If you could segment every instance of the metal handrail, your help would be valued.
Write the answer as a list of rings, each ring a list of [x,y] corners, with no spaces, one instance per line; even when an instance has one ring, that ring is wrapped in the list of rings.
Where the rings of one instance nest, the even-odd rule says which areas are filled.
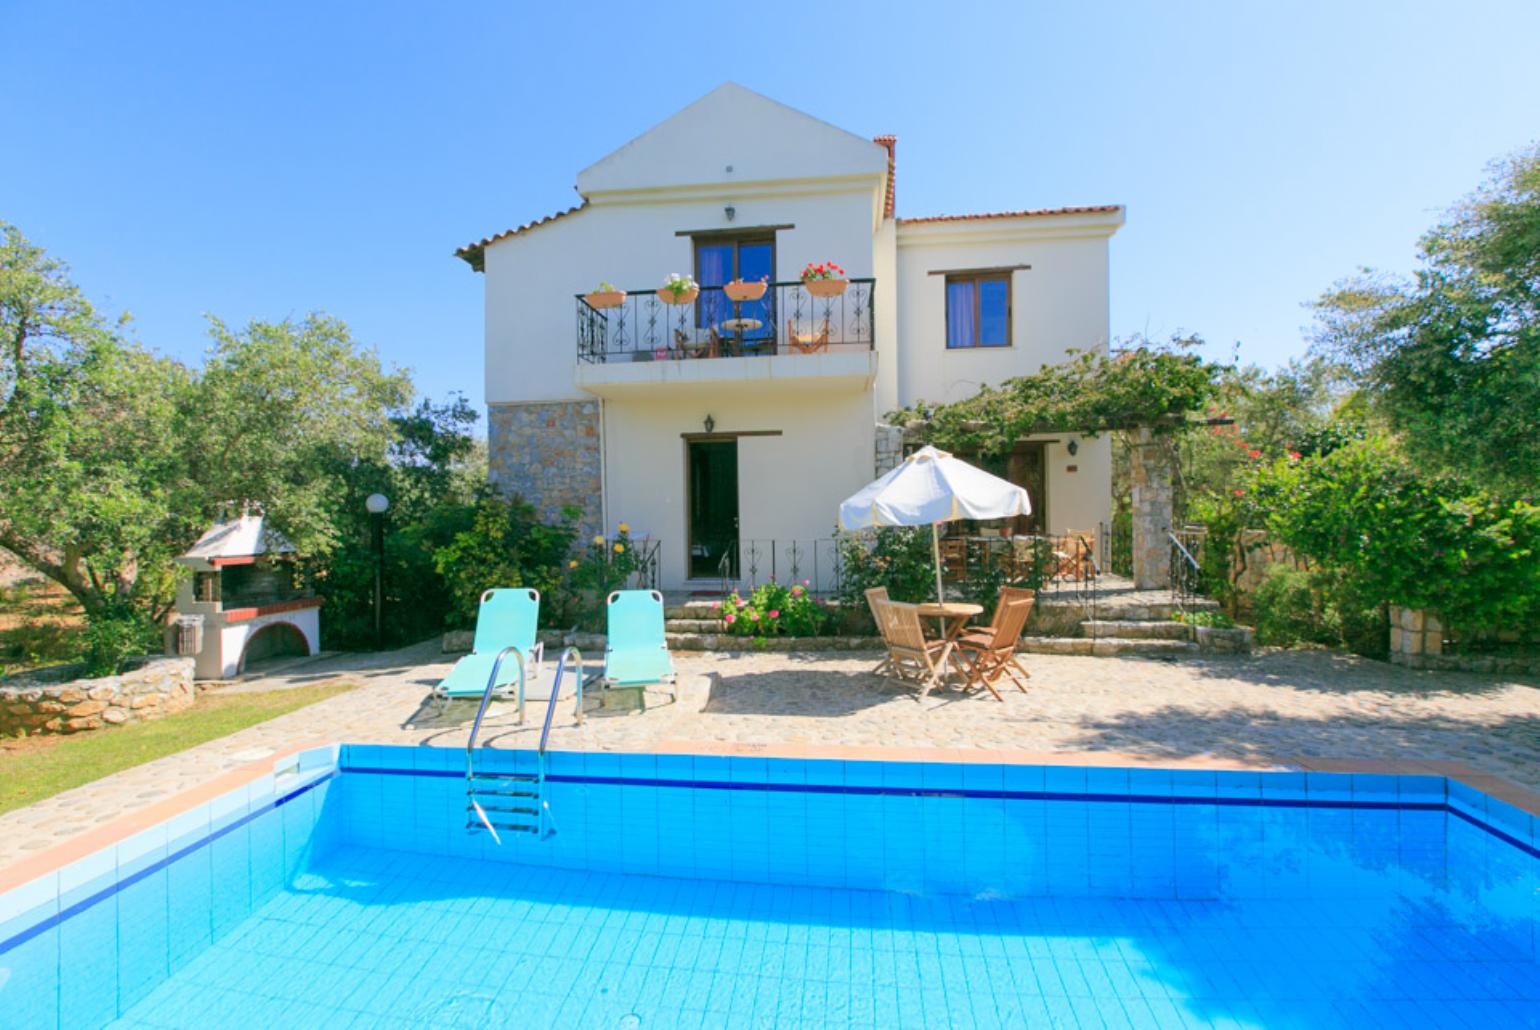
[[[496,686],[498,674],[505,659],[510,653],[516,655],[518,659],[519,680],[518,695],[521,711],[525,688],[525,661],[521,650],[517,646],[511,645],[501,650],[497,655],[492,666],[491,672],[473,723],[466,747],[468,759],[474,747],[476,737]]]
[[[576,721],[580,726],[583,722],[582,700],[583,696],[583,659],[580,651],[575,646],[567,646],[558,659],[552,691],[548,705],[537,750],[540,755],[545,753],[552,724],[552,717],[558,701],[565,664],[569,654],[575,657],[575,673],[577,678],[575,716]]]
[[[516,646],[511,645],[499,651],[495,659],[467,741],[466,750],[466,768],[467,790],[474,781],[474,749],[476,738],[497,683],[501,666],[509,654],[515,655],[518,663],[519,677],[518,695],[522,712],[525,683],[525,664],[522,651]],[[499,844],[500,838],[480,804],[471,796],[470,803],[478,817]]]
[[[546,751],[554,712],[559,698],[562,679],[568,656],[574,656],[574,670],[577,681],[575,699],[576,721],[580,726],[583,721],[583,661],[581,653],[576,647],[567,646],[558,658],[551,695],[548,704],[537,751],[538,836],[541,840],[555,831],[548,802],[544,795]],[[547,826],[548,822],[552,824],[548,831]]]
[[[1198,572],[1200,567],[1197,561],[1174,533],[1168,531],[1168,537],[1171,543],[1190,566],[1194,572]]]
[[[806,282],[801,279],[767,282],[767,289],[798,287],[805,288]],[[620,291],[631,297],[644,297],[655,293],[660,288],[658,284],[645,287]],[[844,279],[849,283],[857,285],[875,285],[875,277],[852,277]],[[724,292],[724,286],[720,284],[699,286],[699,292]],[[575,298],[587,304],[587,292],[574,293]],[[608,309],[593,308],[589,305],[591,309],[597,312]],[[745,301],[741,303],[756,303],[756,301]]]

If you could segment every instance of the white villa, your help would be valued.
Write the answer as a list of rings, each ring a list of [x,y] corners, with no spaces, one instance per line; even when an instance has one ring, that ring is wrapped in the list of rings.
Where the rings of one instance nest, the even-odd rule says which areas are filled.
[[[1108,241],[1125,220],[1121,205],[907,217],[895,216],[895,138],[865,139],[729,82],[577,173],[578,206],[464,246],[456,253],[485,276],[485,375],[492,481],[551,515],[566,504],[583,508],[589,534],[622,522],[657,544],[661,586],[673,589],[769,574],[809,576],[830,559],[837,504],[900,459],[901,433],[883,424],[884,414],[920,400],[945,402],[1109,342]],[[1022,442],[996,470],[1027,488],[1036,511],[1018,530],[1049,533],[1093,529],[1110,518],[1110,441],[1051,433]],[[836,296],[816,296],[800,282],[805,265],[829,262],[842,267],[849,284]],[[656,291],[671,273],[691,273],[701,292],[665,304]],[[735,278],[769,285],[758,299],[734,300],[722,286]],[[587,297],[602,281],[615,284],[627,297]]]

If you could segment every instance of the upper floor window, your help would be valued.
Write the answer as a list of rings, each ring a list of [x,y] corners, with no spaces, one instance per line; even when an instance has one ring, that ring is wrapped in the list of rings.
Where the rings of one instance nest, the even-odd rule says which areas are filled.
[[[753,318],[767,324],[768,299],[740,305],[736,308],[719,290],[712,290],[736,279],[751,280],[767,277],[773,281],[775,274],[775,237],[761,230],[751,235],[733,236],[725,234],[699,235],[694,238],[696,281],[704,288],[697,304],[697,324],[702,327],[715,324],[732,317]]]
[[[946,277],[947,349],[1011,346],[1011,278],[1009,273],[994,272],[982,274],[953,274]]]

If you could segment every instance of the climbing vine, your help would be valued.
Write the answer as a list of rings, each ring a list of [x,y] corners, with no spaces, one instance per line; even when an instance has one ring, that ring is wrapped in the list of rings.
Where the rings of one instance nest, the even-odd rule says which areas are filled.
[[[1195,337],[1175,338],[1167,344],[1156,344],[1136,336],[1128,349],[1111,356],[1097,352],[1081,352],[1065,363],[1046,366],[1036,374],[1009,379],[996,386],[984,386],[974,397],[947,404],[919,403],[886,416],[890,423],[904,427],[914,436],[948,450],[984,455],[1005,454],[1023,437],[1042,432],[1077,432],[1094,435],[1104,431],[1148,428],[1157,432],[1174,432],[1188,425],[1188,413],[1201,410],[1215,394],[1220,366],[1205,363],[1195,351],[1202,341]]]

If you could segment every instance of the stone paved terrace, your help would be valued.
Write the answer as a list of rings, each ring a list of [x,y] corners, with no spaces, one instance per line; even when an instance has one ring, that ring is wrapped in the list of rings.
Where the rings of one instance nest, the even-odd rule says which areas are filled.
[[[646,713],[592,712],[583,727],[574,726],[569,699],[557,709],[551,745],[556,749],[821,752],[825,747],[955,748],[951,758],[1005,751],[1036,761],[1330,767],[1317,759],[1343,758],[1417,762],[1460,761],[1525,787],[1540,788],[1540,683],[1510,677],[1414,671],[1321,650],[1178,661],[1029,655],[1033,688],[1026,694],[1006,690],[1004,704],[982,696],[941,691],[920,702],[913,691],[867,674],[875,656],[754,653],[678,655],[682,696],[677,704],[658,694]],[[422,706],[428,689],[449,668],[449,660],[428,644],[380,656],[342,656],[288,667],[267,678],[221,689],[273,689],[340,678],[364,682],[359,689],[0,817],[0,868],[239,768],[302,745],[332,741],[463,747],[474,705],[460,701],[442,718]],[[546,703],[535,700],[521,729],[509,703],[492,707],[485,739],[493,747],[532,747]]]

